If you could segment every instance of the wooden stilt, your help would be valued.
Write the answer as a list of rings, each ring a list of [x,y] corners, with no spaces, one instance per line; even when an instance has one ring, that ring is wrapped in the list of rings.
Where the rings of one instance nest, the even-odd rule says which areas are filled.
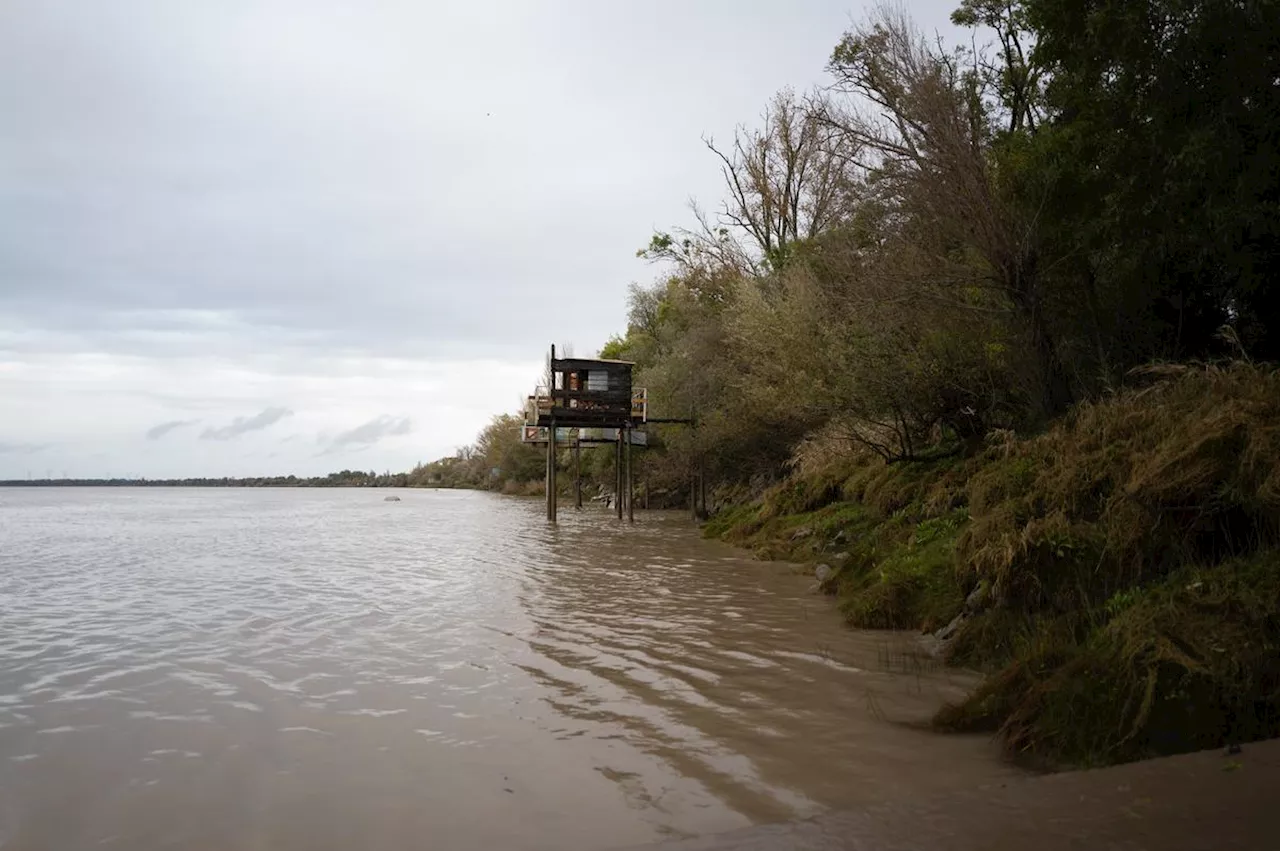
[[[622,503],[623,495],[622,468],[622,449],[621,436],[622,430],[619,428],[618,433],[619,437],[615,443],[615,506],[617,519],[621,520],[623,515],[623,507]]]
[[[700,515],[703,519],[708,516],[705,468],[705,458],[700,455],[699,462],[699,471],[698,475],[701,505],[700,510]]]
[[[582,506],[582,490],[581,467],[581,438],[579,434],[579,438],[575,441],[574,450],[575,499],[575,509],[581,510]]]
[[[631,429],[629,428],[625,431],[626,437],[626,444],[625,448],[626,458],[626,469],[625,471],[626,487],[627,513],[629,522],[634,522],[634,510],[633,501],[634,497],[633,480]]]
[[[696,469],[691,467],[689,485],[690,483],[689,505],[691,518],[695,521],[697,520],[697,492]]]
[[[556,427],[553,419],[549,431],[548,449],[547,506],[547,517],[550,522],[555,523],[557,519],[556,454]]]

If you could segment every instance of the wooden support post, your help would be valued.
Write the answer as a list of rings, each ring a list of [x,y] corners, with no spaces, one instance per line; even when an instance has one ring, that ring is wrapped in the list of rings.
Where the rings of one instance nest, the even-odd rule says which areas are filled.
[[[556,523],[556,465],[555,461],[556,439],[556,424],[553,416],[549,424],[549,437],[547,447],[546,472],[546,513],[548,522]],[[550,354],[547,377],[548,381],[547,391],[551,398],[554,411],[555,387],[555,373],[553,367],[556,356],[556,349],[553,343],[550,348]]]
[[[619,436],[615,443],[615,507],[617,519],[622,520],[623,512],[622,500],[623,496],[622,475],[622,455],[621,428],[618,431]]]
[[[579,431],[578,439],[575,441],[574,450],[575,495],[575,508],[579,510],[582,508],[582,491],[581,468],[581,435]]]
[[[698,474],[701,503],[701,517],[704,518],[708,517],[705,469],[705,458],[700,455],[699,460],[699,470]]]
[[[689,504],[691,517],[696,523],[697,519],[697,502],[696,504],[697,494],[696,469],[691,467],[690,474],[690,489]]]
[[[626,437],[626,445],[625,449],[626,457],[626,471],[625,469],[626,487],[627,513],[629,522],[634,522],[634,513],[633,500],[634,496],[632,475],[633,471],[632,460],[631,429],[629,428],[625,431]]]
[[[549,430],[548,451],[547,502],[547,518],[551,523],[555,523],[557,519],[556,464],[556,426],[553,419]]]

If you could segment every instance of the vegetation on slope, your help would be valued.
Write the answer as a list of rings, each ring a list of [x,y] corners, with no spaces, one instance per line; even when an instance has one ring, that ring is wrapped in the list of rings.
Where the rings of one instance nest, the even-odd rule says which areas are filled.
[[[661,269],[657,281],[631,291],[627,328],[601,354],[632,360],[656,412],[696,418],[696,430],[669,429],[644,459],[650,484],[677,496],[702,469],[717,498],[709,530],[771,556],[820,557],[839,568],[833,583],[854,625],[941,629],[950,659],[994,672],[984,689],[938,719],[950,727],[997,727],[1014,752],[1082,762],[1112,761],[1276,731],[1276,544],[1276,374],[1250,360],[1280,361],[1280,291],[1270,278],[1280,256],[1280,175],[1274,141],[1280,134],[1280,4],[1190,0],[962,0],[952,19],[988,47],[949,47],[921,34],[900,10],[880,11],[839,38],[829,59],[830,85],[809,93],[781,90],[754,125],[707,144],[726,181],[720,206],[694,209],[691,224],[654,234],[640,254]],[[490,439],[453,465],[487,486],[515,487],[542,477],[539,456],[504,446]]]
[[[1041,435],[1025,439],[999,435],[974,457],[894,465],[866,456],[854,465],[811,461],[757,504],[721,514],[707,531],[778,557],[825,560],[838,566],[829,584],[854,626],[944,629],[949,661],[992,671],[985,685],[965,703],[944,709],[937,721],[948,728],[999,730],[1012,753],[1080,763],[1098,763],[1219,745],[1228,739],[1280,734],[1280,372],[1239,363],[1220,367],[1170,367],[1145,371],[1143,385],[1079,407]]]

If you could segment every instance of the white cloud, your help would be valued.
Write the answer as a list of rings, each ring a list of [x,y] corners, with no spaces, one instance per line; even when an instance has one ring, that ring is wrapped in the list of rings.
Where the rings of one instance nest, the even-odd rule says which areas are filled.
[[[383,415],[338,434],[330,440],[325,455],[346,450],[362,450],[388,438],[407,435],[413,430],[412,420],[408,417],[395,417],[388,415]]]
[[[145,436],[148,440],[157,440],[178,429],[191,426],[198,424],[199,420],[172,420],[155,425],[146,431]]]
[[[282,407],[269,407],[256,414],[247,417],[241,416],[236,417],[232,422],[224,426],[207,428],[199,435],[202,440],[231,440],[251,432],[266,429],[278,422],[282,419],[293,415],[293,411]]]

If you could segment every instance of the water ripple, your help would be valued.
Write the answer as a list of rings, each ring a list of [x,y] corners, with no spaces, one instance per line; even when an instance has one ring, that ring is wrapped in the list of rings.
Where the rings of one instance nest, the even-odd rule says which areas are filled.
[[[547,527],[536,502],[465,493],[408,491],[397,504],[365,491],[89,490],[0,490],[0,839],[18,847],[91,848],[106,840],[133,847],[400,848],[431,834],[450,847],[564,848],[627,844],[807,814],[856,799],[872,801],[910,780],[944,786],[957,778],[1001,775],[984,742],[937,740],[888,721],[914,721],[970,684],[935,671],[896,637],[844,631],[828,600],[810,595],[808,578],[701,540],[680,515],[646,515],[632,528],[601,511],[564,512],[561,525]]]

